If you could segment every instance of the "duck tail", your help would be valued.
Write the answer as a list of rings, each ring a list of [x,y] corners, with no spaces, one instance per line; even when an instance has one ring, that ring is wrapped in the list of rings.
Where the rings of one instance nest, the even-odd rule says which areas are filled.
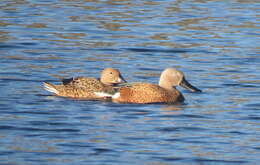
[[[57,96],[59,92],[58,91],[56,87],[54,87],[56,86],[52,84],[47,82],[44,82],[43,85],[44,89],[48,91],[56,94]]]

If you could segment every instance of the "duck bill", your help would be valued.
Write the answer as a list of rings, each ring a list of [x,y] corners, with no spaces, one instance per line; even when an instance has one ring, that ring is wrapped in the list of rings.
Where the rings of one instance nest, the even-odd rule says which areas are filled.
[[[120,75],[117,81],[117,84],[126,83],[128,82]]]
[[[203,92],[201,90],[193,86],[184,78],[183,79],[180,84],[180,86],[186,89],[191,91],[192,92]]]

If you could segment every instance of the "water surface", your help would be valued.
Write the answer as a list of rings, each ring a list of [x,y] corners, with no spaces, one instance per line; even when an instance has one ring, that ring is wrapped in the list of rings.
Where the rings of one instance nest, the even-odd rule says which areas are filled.
[[[27,164],[51,164],[55,165],[72,164],[146,164],[150,165],[163,164],[257,164],[260,160],[260,130],[259,119],[260,93],[259,22],[259,2],[254,0],[208,1],[193,0],[189,1],[128,1],[48,0],[2,0],[0,6],[0,54],[1,58],[0,73],[0,164],[10,165]],[[175,67],[183,71],[190,82],[204,91],[200,94],[191,93],[179,88],[186,98],[185,103],[180,105],[153,105],[119,104],[107,102],[85,101],[73,100],[52,96],[40,86],[44,80],[57,84],[59,79],[80,76],[98,77],[101,70],[106,67],[118,68],[129,82],[139,81],[157,83],[162,70],[167,67]]]

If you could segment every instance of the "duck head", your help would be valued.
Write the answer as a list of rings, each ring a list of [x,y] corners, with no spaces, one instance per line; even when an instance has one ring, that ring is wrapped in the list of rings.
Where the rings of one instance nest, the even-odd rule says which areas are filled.
[[[108,85],[114,85],[122,83],[126,83],[126,81],[122,76],[119,70],[111,68],[107,68],[105,69],[101,72],[101,76],[100,81],[105,84]]]
[[[164,88],[168,89],[177,88],[175,87],[180,86],[192,92],[202,92],[201,90],[197,88],[192,85],[186,80],[184,75],[183,72],[180,71],[174,68],[166,68],[162,73],[160,77],[159,86],[163,87]]]

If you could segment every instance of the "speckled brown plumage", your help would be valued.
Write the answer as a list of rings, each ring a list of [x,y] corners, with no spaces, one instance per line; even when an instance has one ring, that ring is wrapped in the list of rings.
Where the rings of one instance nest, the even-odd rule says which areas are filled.
[[[125,87],[120,88],[119,93],[120,91],[120,96],[118,99],[114,99],[114,101],[118,102],[133,103],[139,103],[143,104],[148,103],[173,103],[183,101],[184,99],[183,95],[176,89],[172,90],[168,90],[154,84],[144,83],[136,83],[131,86]]]
[[[83,77],[79,77],[68,79],[63,79],[62,84],[56,85],[45,82],[44,84],[44,88],[48,91],[53,93],[59,96],[74,98],[87,99],[95,99],[106,98],[95,94],[95,92],[102,92],[110,94],[115,92],[114,85],[115,84],[117,84],[125,82],[125,81],[118,70],[110,68],[107,68],[102,71],[100,80],[95,78]]]
[[[59,85],[55,85],[47,83],[45,83],[45,86],[48,85],[52,87],[58,91],[59,92],[55,93],[56,95],[66,97],[76,98],[93,99],[97,99],[101,97],[95,95],[94,92],[102,92],[111,93],[115,92],[113,86],[102,84],[99,80],[94,78],[89,78],[79,77],[77,78],[68,84],[64,85],[64,84]]]

